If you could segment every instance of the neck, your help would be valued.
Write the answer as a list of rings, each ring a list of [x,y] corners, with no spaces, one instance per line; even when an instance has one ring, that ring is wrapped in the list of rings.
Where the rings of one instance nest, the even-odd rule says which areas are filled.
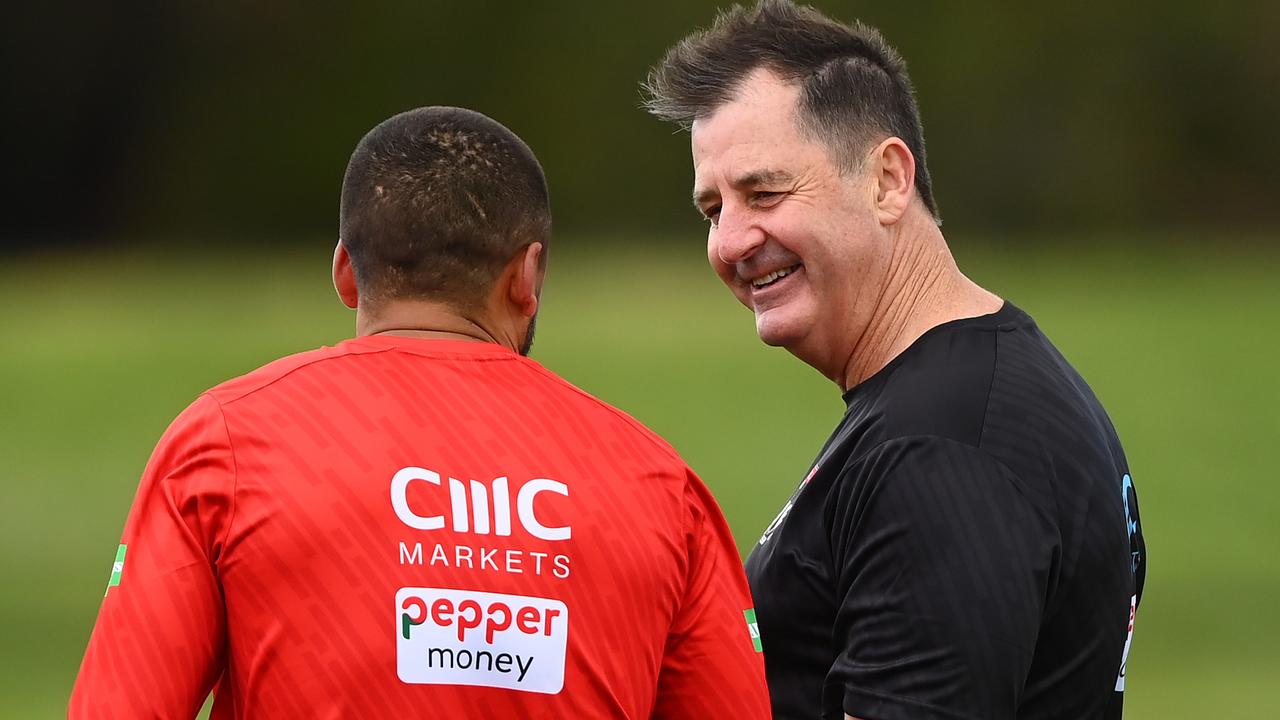
[[[875,298],[867,323],[858,337],[840,375],[834,378],[845,392],[871,377],[904,351],[928,330],[949,321],[988,314],[999,309],[1003,300],[974,283],[960,272],[939,229],[929,221],[927,226],[909,238],[904,230],[894,240],[894,248],[879,295]]]
[[[380,304],[375,309],[367,310],[362,307],[357,310],[357,336],[388,335],[434,339],[446,339],[493,343],[515,350],[516,346],[513,340],[498,332],[494,324],[480,312],[466,312],[445,303],[409,300],[396,300]]]

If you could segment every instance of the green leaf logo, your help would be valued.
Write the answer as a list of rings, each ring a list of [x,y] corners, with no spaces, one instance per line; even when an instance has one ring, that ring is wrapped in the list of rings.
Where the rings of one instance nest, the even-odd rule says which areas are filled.
[[[119,586],[121,582],[127,548],[127,544],[120,544],[118,548],[107,587],[107,592],[112,587]],[[104,591],[104,598],[106,593]]]
[[[762,652],[762,643],[755,612],[753,608],[744,610],[744,616],[746,621],[748,632],[756,652]]]

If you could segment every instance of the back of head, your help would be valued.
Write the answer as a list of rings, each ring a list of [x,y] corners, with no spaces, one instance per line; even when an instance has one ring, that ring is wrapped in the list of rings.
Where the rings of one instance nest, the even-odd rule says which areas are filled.
[[[357,145],[345,172],[340,205],[340,239],[350,256],[363,308],[374,310],[386,301],[410,299],[442,302],[464,310],[480,307],[507,262],[521,249],[534,242],[548,243],[552,225],[545,176],[534,154],[516,134],[481,113],[455,107],[425,107],[394,115],[371,130]]]
[[[650,74],[645,86],[647,109],[656,116],[688,126],[733,100],[742,81],[756,69],[765,67],[787,82],[799,84],[801,92],[797,120],[802,134],[826,145],[834,161],[846,171],[859,168],[864,151],[887,136],[902,138],[916,160],[915,189],[929,212],[940,222],[926,163],[922,123],[904,61],[876,30],[860,23],[843,25],[808,7],[794,5],[790,0],[763,0],[753,7],[734,6],[718,15],[711,29],[692,34],[671,48]]]

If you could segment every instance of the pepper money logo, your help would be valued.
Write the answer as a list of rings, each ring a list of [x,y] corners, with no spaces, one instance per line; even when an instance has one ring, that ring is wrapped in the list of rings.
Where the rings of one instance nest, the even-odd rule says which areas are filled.
[[[568,628],[568,608],[563,602],[551,599],[456,589],[403,587],[396,594],[397,674],[404,683],[484,686],[556,695],[563,688]]]

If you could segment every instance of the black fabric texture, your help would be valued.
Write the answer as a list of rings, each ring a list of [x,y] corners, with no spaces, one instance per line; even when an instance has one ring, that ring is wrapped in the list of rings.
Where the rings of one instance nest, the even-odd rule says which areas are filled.
[[[1096,396],[1026,314],[1008,302],[995,314],[946,323],[929,331],[876,375],[846,393],[847,412],[747,561],[776,718],[843,718],[845,713],[867,720],[930,718],[988,720],[1119,719],[1124,695],[1115,689],[1130,632],[1130,603],[1140,601],[1146,560],[1136,496],[1117,434]]]

